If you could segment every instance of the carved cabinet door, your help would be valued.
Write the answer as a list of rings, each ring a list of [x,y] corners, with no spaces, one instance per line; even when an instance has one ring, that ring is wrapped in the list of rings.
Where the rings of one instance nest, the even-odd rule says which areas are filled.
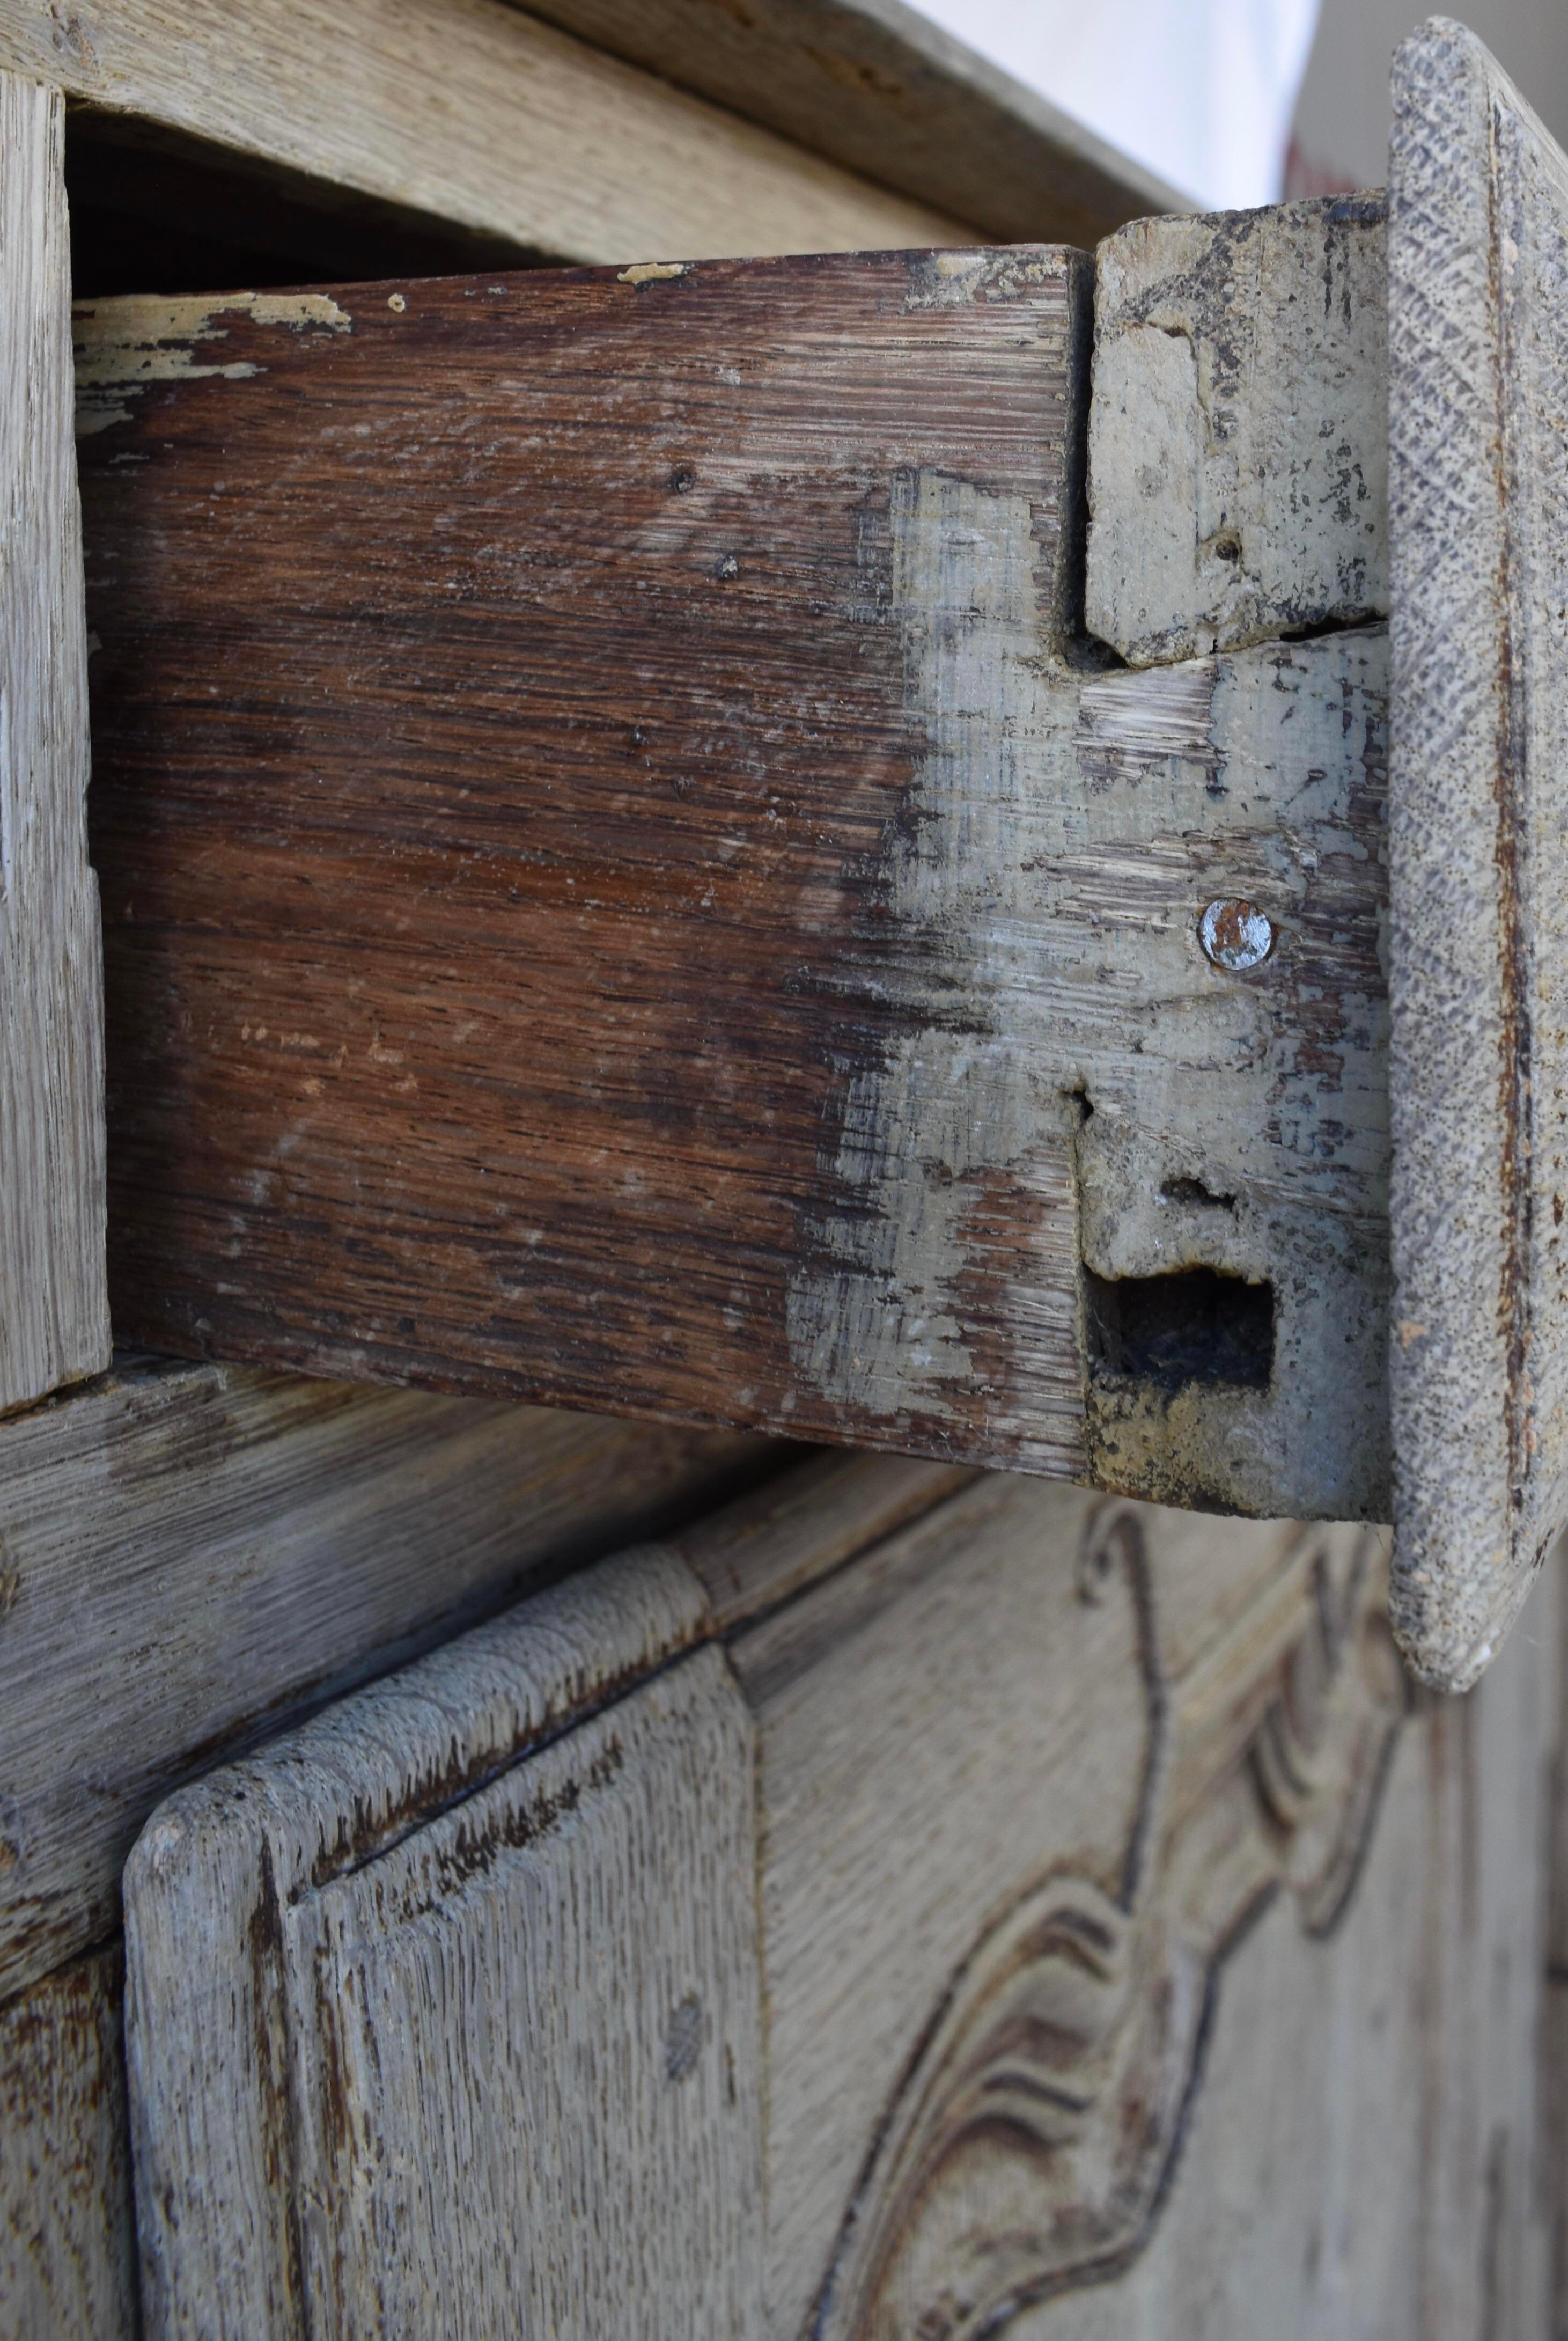
[[[1379,1531],[1203,1523],[1036,1482],[934,1473],[884,1500],[891,1464],[805,1466],[670,1543],[637,1549],[524,1604],[164,1804],[126,1870],[129,2055],[145,2316],[150,2335],[561,2334],[968,2336],[1133,2266],[1154,2226],[1190,2123],[1223,1961],[1253,1918],[1281,1896],[1296,1939],[1328,1935],[1347,1903],[1406,1700],[1385,1618],[1386,1541]]]

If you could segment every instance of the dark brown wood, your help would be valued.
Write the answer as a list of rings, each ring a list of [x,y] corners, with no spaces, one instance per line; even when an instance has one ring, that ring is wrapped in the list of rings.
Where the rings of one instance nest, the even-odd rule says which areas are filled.
[[[997,994],[968,933],[988,867],[984,789],[1014,754],[997,677],[1057,651],[1066,634],[1087,268],[1076,254],[1028,248],[476,278],[207,302],[101,303],[82,320],[82,476],[94,655],[93,846],[104,893],[109,1008],[113,1305],[117,1332],[174,1350],[1024,1464],[1070,1474],[1084,1469],[1073,1101],[1015,1074]],[[956,867],[950,808],[976,785],[975,861]],[[1002,1096],[1022,1121],[1004,1144],[991,1124]]]

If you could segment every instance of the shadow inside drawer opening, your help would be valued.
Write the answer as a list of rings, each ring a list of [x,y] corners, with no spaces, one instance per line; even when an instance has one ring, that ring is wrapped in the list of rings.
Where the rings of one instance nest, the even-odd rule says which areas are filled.
[[[1170,1392],[1193,1384],[1262,1389],[1270,1385],[1275,1354],[1275,1295],[1273,1287],[1202,1267],[1148,1278],[1107,1279],[1085,1270],[1090,1355],[1094,1371],[1100,1376],[1146,1382]]]
[[[184,294],[528,267],[548,257],[516,242],[385,203],[124,116],[80,106],[68,113],[65,159],[74,298],[98,299],[124,294]]]

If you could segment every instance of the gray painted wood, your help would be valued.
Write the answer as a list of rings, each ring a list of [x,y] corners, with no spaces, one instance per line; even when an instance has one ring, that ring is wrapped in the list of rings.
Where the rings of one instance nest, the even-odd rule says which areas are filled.
[[[1439,17],[1411,37],[1396,58],[1390,194],[1390,394],[1394,702],[1390,812],[1394,1320],[1391,1351],[1397,1541],[1394,1613],[1410,1661],[1428,1682],[1453,1689],[1472,1682],[1499,1646],[1568,1512],[1568,1035],[1561,972],[1568,942],[1568,832],[1560,801],[1568,746],[1568,163],[1474,35]]]
[[[455,2336],[637,2331],[729,2340],[758,2329],[761,2194],[754,1788],[749,1720],[721,1654],[667,1665],[701,1632],[705,1604],[691,1572],[657,1551],[615,1562],[538,1599],[324,1715],[273,1750],[169,1799],[144,1832],[126,1871],[128,2038],[146,2328],[151,2336],[433,2331]]]
[[[660,1430],[580,1416],[202,1367],[127,1366],[98,1386],[0,1428],[0,1996],[18,1987],[117,1928],[121,1866],[147,1813],[171,1788],[371,1675],[386,1670],[551,1574],[702,1509],[767,1469],[776,1452],[760,1440]]]
[[[134,2282],[135,2242],[122,2047],[120,1945],[116,1943],[49,1975],[0,2006],[0,2341],[134,2341],[137,2330]]]
[[[0,1410],[17,1407],[107,1366],[102,961],[97,892],[86,852],[85,797],[89,763],[83,564],[74,455],[68,230],[62,170],[65,105],[59,90],[0,72],[0,559],[8,580],[0,633]]]
[[[1180,2140],[1217,1960],[1259,1897],[1285,1885],[1305,1926],[1330,1925],[1355,1881],[1404,1696],[1383,1617],[1380,1533],[1200,1521],[1026,1479],[930,1480],[920,1515],[881,1459],[865,1464],[866,1502],[816,1463],[769,1509],[749,1498],[678,1551],[647,1547],[557,1588],[164,1804],[127,1868],[131,2070],[149,2333],[422,2330],[603,2332],[628,2311],[594,2238],[625,2235],[639,2328],[839,2336],[928,2329],[949,2291],[975,2331],[1008,2298],[1084,2279],[1140,2246]],[[722,2036],[736,2062],[691,2095],[707,2122],[660,2146],[669,2098],[637,2077],[656,2035],[667,2075]],[[755,1621],[704,1649],[739,1582]],[[672,1943],[704,1978],[676,1988]],[[650,1900],[630,1848],[658,1872]]]
[[[1386,613],[1386,277],[1384,200],[1374,194],[1297,203],[1259,211],[1137,221],[1100,244],[1097,265],[1097,321],[1090,429],[1087,624],[1135,664],[1166,662],[1315,626],[1355,624]]]
[[[1115,2281],[1067,2294],[1012,2323],[1009,2341],[1541,2341],[1565,2329],[1546,2301],[1553,2207],[1563,2200],[1563,2131],[1548,2128],[1543,2098],[1562,2092],[1564,2041],[1542,2043],[1542,1837],[1547,1761],[1562,1724],[1556,1572],[1537,1611],[1470,1698],[1424,1705],[1400,1735],[1366,1870],[1337,1925],[1325,1934],[1304,1930],[1290,1895],[1276,1896],[1222,1965],[1202,2081],[1166,2203],[1145,2252]]]

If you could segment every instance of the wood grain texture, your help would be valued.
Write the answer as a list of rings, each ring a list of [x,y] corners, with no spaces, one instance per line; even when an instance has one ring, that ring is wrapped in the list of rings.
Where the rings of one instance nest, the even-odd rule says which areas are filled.
[[[5,2341],[136,2341],[135,2239],[122,2047],[122,1954],[118,1943],[41,1979],[0,2007],[0,2334]]]
[[[114,1023],[114,1299],[122,1326],[152,1341],[353,1377],[402,1377],[1094,1478],[1134,1493],[1265,1514],[1376,1517],[1387,1511],[1385,1005],[1379,961],[1386,642],[1376,629],[1131,674],[1107,671],[1072,632],[1079,324],[1070,258],[1025,251],[706,267],[656,278],[556,276],[85,307],[79,339],[94,657],[94,845],[105,885]],[[1197,1334],[1167,1362],[1101,1357],[1087,1275],[1102,1282],[1257,1296],[1266,1337],[1241,1369]],[[1244,972],[1214,964],[1198,939],[1206,904],[1236,895],[1267,915],[1274,947]],[[385,538],[386,478],[399,481],[399,532]]]
[[[108,1365],[109,1334],[105,1278],[103,1011],[98,899],[86,852],[85,799],[89,762],[81,539],[73,435],[68,239],[62,166],[65,104],[58,92],[0,73],[0,553],[6,575],[27,584],[6,594],[0,634],[0,1410],[26,1403]]]
[[[660,1539],[690,1568],[704,1590],[713,1630],[723,1633],[781,1605],[815,1580],[897,1531],[968,1484],[973,1475],[960,1469],[893,1456],[869,1456],[850,1451],[819,1456],[777,1475],[757,1489]]]
[[[1031,740],[1062,725],[1048,664],[1062,638],[1082,268],[1071,254],[1026,250],[451,282],[207,304],[105,304],[82,323],[94,623],[94,848],[112,911],[116,1320],[160,1345],[709,1421],[749,1422],[878,1443],[1082,1469],[1071,1104],[1051,1082],[1016,1081],[1003,1003],[1012,951],[987,952],[994,862],[961,854],[965,829],[1011,835]],[[172,467],[119,459],[178,448]]]
[[[1404,1698],[1384,1619],[1378,1534],[1229,1525],[1097,1501],[1075,1491],[991,1478],[949,1501],[729,1646],[758,1728],[763,1838],[761,1897],[769,2010],[768,2332],[831,2336],[985,2332],[1005,2306],[1111,2272],[1143,2246],[1176,2154],[1221,1950],[1260,1897],[1287,1884],[1305,1926],[1330,1924],[1353,1885]]]
[[[213,1369],[136,1368],[0,1431],[0,1994],[16,1989],[117,1928],[121,1866],[149,1810],[180,1781],[512,1598],[531,1581],[678,1522],[769,1466],[759,1441],[659,1431],[568,1415]]]
[[[1472,1698],[1419,1708],[1396,1743],[1374,1848],[1352,1901],[1329,1932],[1304,1931],[1288,1896],[1276,1898],[1227,1955],[1188,2131],[1159,2223],[1141,2256],[1115,2281],[1067,2294],[1007,2327],[1015,2341],[1379,2341],[1394,2334],[1434,2341],[1536,2341],[1557,2332],[1546,2301],[1552,2194],[1561,2200],[1562,2147],[1543,2119],[1543,2097],[1559,2087],[1563,2066],[1540,2037],[1540,1838],[1544,1762],[1561,1726],[1561,1681],[1553,1619],[1561,1591],[1554,1583]]]
[[[509,237],[560,259],[625,263],[655,255],[831,250],[951,240],[955,221],[881,188],[495,0],[253,0],[239,14],[224,0],[94,0],[64,12],[45,0],[5,0],[0,10],[0,64],[60,85],[74,100],[134,115],[362,195]]]
[[[1097,254],[1096,346],[1091,420],[1087,624],[1136,665],[1179,660],[1310,627],[1360,623],[1387,613],[1386,303],[1385,202],[1365,194],[1188,219],[1143,218],[1105,241]]]
[[[690,1571],[651,1555],[578,1579],[334,1709],[277,1750],[171,1799],[148,1827],[126,1870],[128,2029],[146,2326],[152,2336],[440,2329],[456,2339],[528,2329],[588,2337],[618,2329],[727,2337],[756,2330],[761,2209],[753,1764],[749,1718],[720,1653],[710,1649],[620,1698],[618,1693],[700,1630],[703,1604]],[[563,1739],[561,1720],[610,1701]],[[197,1974],[183,1974],[191,1942],[203,1945]]]
[[[1043,97],[898,0],[749,0],[744,12],[718,0],[543,0],[536,13],[873,180],[975,224],[997,242],[1053,241],[1087,246],[1134,215],[1186,210],[1186,199]]]
[[[1562,319],[1568,314],[1568,162],[1472,35],[1435,18],[1398,53],[1390,192],[1390,394],[1394,760],[1391,792],[1391,967],[1395,1330],[1391,1350],[1397,1550],[1394,1611],[1405,1652],[1426,1680],[1451,1689],[1472,1682],[1500,1644],[1568,1509],[1568,1025],[1562,986],[1568,845],[1558,799],[1568,745],[1568,457],[1561,427],[1568,390]]]
[[[1077,692],[1074,767],[1020,857],[1047,873],[1053,923],[1036,964],[1034,1015],[1016,1019],[1035,1061],[1077,1068],[1089,1114],[1077,1138],[1082,1259],[1099,1282],[1095,1306],[1197,1269],[1270,1294],[1270,1356],[1254,1380],[1201,1354],[1182,1372],[1127,1354],[1090,1326],[1087,1364],[1090,1477],[1138,1496],[1264,1516],[1387,1519],[1387,1003],[1379,949],[1386,901],[1387,642],[1380,629],[1355,629],[1307,643],[1279,643],[1136,672],[1085,675]],[[1244,900],[1269,921],[1270,950],[1257,966],[1236,972],[1210,963],[1198,937],[1200,913],[1213,900]]]
[[[163,1806],[127,1868],[131,2059],[151,2332],[287,2334],[427,2323],[433,2252],[462,2274],[442,2296],[444,2330],[513,2330],[521,2296],[568,2332],[607,2330],[620,2296],[579,2216],[538,2222],[577,2173],[601,2235],[637,2215],[640,2327],[825,2336],[982,2331],[1002,2306],[1107,2275],[1142,2248],[1178,2151],[1223,1951],[1264,1897],[1285,1887],[1309,1929],[1333,1926],[1355,1883],[1404,1695],[1386,1633],[1380,1534],[1201,1521],[997,1475],[971,1481],[886,1534],[889,1467],[872,1458],[852,1554],[844,1476],[809,1463],[762,1525],[750,1498],[728,1515],[736,1556],[772,1546],[774,1595],[716,1651],[714,1606],[676,1551],[645,1548],[569,1581]],[[639,2077],[655,2050],[669,2079],[722,2036],[739,2059],[670,2150],[659,2144],[670,2100]],[[671,1849],[653,1910],[644,1903],[632,1847]],[[680,1984],[667,1948],[707,1942],[707,1983]],[[639,1803],[662,1757],[678,1750],[675,1792]],[[660,2223],[672,2174],[696,2169],[678,2217]],[[629,1837],[610,1811],[624,1793],[643,1815]],[[753,2212],[766,2170],[767,2245]]]

